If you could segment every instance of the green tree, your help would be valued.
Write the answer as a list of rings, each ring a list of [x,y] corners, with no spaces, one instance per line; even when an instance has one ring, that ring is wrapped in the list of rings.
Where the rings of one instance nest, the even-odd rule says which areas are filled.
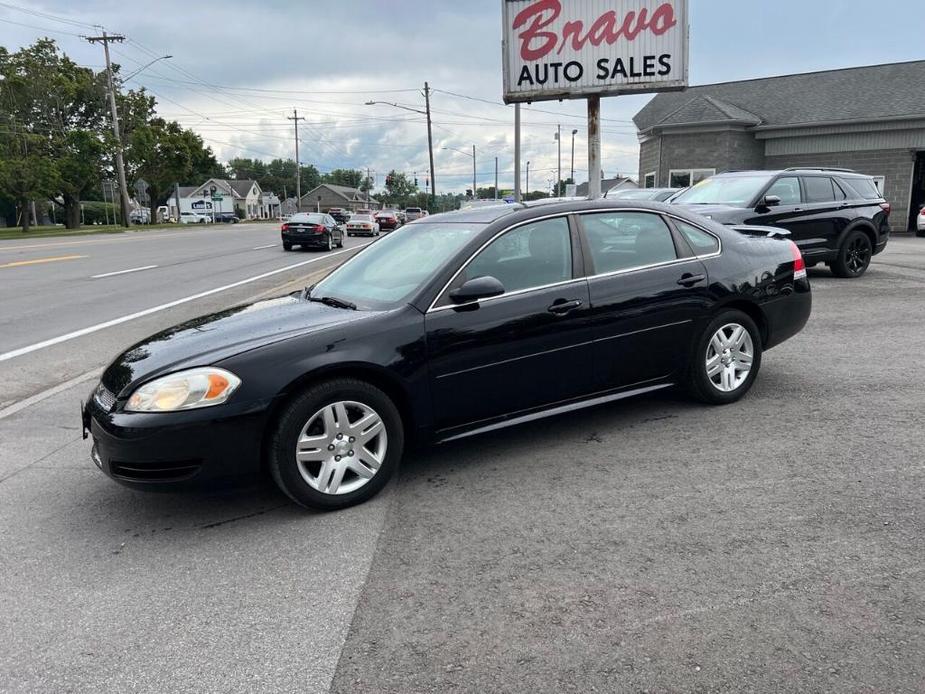
[[[31,201],[47,199],[58,187],[58,173],[52,162],[46,157],[28,153],[28,139],[19,137],[20,153],[9,148],[0,159],[0,187],[14,202],[18,209],[22,231],[27,234],[31,225]]]
[[[189,130],[182,128],[176,121],[167,121],[161,118],[153,118],[146,125],[136,128],[131,135],[131,168],[133,180],[142,179],[147,182],[152,219],[156,218],[156,208],[166,202],[173,190],[175,182],[183,185],[198,184],[211,177],[222,175],[223,170],[216,160],[210,148],[205,147],[200,136]]]
[[[406,207],[407,200],[412,196],[418,193],[418,189],[413,180],[403,173],[396,172],[393,168],[386,177],[385,184],[385,189],[382,196],[389,205],[401,207]]]
[[[66,226],[76,228],[80,223],[80,199],[87,190],[98,184],[103,175],[106,153],[111,151],[112,138],[108,130],[105,73],[79,66],[58,50],[54,40],[42,39],[12,54],[0,48],[0,127],[3,131],[7,156],[23,155],[22,141],[18,144],[10,140],[28,138],[28,155],[35,163],[42,161],[39,173],[28,177],[32,182],[56,180],[57,189],[46,192],[47,197],[64,208]]]
[[[330,172],[322,176],[322,182],[331,184],[347,186],[355,188],[360,188],[364,177],[360,171],[351,169],[335,169]]]

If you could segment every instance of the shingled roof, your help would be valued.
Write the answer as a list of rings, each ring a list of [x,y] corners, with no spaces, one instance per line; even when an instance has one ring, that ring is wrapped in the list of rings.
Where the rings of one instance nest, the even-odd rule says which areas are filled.
[[[925,116],[925,60],[815,72],[690,87],[686,91],[659,93],[633,119],[641,133],[654,128],[702,123],[733,122],[751,125],[787,127],[835,121],[872,120],[887,118]]]

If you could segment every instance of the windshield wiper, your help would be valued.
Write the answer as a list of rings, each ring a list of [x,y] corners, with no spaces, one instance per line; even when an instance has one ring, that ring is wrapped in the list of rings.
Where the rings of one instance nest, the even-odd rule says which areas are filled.
[[[356,304],[348,301],[331,296],[316,297],[310,296],[306,296],[309,301],[322,303],[332,307],[353,310],[357,310]]]

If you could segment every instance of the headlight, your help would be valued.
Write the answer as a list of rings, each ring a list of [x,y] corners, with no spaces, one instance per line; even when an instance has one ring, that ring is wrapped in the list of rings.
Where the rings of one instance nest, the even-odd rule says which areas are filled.
[[[175,373],[154,380],[136,389],[128,400],[125,410],[135,412],[165,412],[206,407],[224,403],[239,386],[242,382],[237,376],[225,370],[212,367],[203,367]]]

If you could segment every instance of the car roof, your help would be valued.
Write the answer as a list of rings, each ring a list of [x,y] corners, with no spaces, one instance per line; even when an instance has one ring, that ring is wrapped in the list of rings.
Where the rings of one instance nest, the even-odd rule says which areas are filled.
[[[714,175],[718,176],[731,177],[736,176],[761,175],[772,176],[789,174],[808,175],[820,175],[846,177],[871,178],[871,176],[855,171],[846,169],[836,168],[809,167],[801,168],[795,167],[786,169],[774,170],[756,170],[724,171]]]

